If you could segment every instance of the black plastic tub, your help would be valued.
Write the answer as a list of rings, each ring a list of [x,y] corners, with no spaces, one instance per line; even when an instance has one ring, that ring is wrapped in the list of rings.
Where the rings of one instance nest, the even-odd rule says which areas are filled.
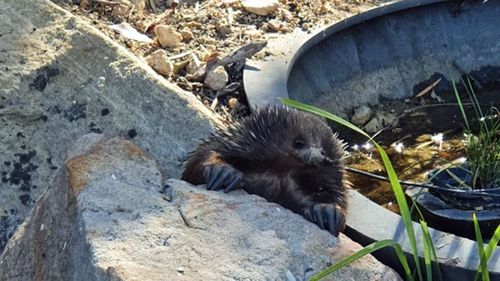
[[[357,106],[377,103],[381,99],[405,99],[418,93],[420,84],[437,75],[456,81],[464,74],[470,75],[482,85],[500,86],[500,1],[461,1],[407,0],[380,7],[344,20],[310,34],[295,33],[285,40],[276,43],[270,42],[269,46],[275,46],[273,52],[279,54],[264,61],[249,61],[244,72],[244,83],[248,101],[252,108],[269,104],[281,103],[280,98],[290,98],[314,105],[344,117]],[[406,254],[411,252],[401,217],[376,204],[352,189],[350,193],[346,235],[363,245],[385,239],[393,239],[401,244]],[[431,228],[431,233],[440,263],[444,280],[474,280],[479,260],[475,241]],[[500,280],[500,247],[496,248],[489,262],[491,280]],[[374,254],[378,259],[401,272],[401,268],[392,250],[388,249]],[[500,222],[499,210],[488,215],[493,227]],[[439,94],[450,90],[439,85],[434,90]],[[419,224],[414,224],[417,236],[421,236]],[[462,222],[462,227],[470,226]]]
[[[430,180],[433,185],[449,188],[447,190],[439,189],[432,189],[428,191],[442,200],[458,209],[469,210],[489,210],[500,209],[500,187],[495,186],[483,189],[467,190],[461,190],[456,187],[460,185],[446,170],[442,171],[434,170],[429,175]],[[448,169],[449,172],[463,181],[467,183],[471,181],[471,176],[466,169],[458,167],[453,167]]]
[[[443,231],[454,233],[466,238],[475,239],[475,232],[472,218],[475,213],[483,238],[490,239],[500,222],[500,188],[494,187],[485,189],[469,190],[458,190],[452,187],[459,185],[453,177],[445,171],[433,171],[429,174],[430,182],[434,185],[449,189],[424,189],[417,187],[408,187],[405,193],[409,196],[416,202],[423,213],[428,223]],[[470,175],[465,169],[458,167],[453,167],[448,170],[455,176],[466,182],[470,182]]]
[[[489,239],[492,235],[500,222],[500,209],[489,209],[465,210],[456,208],[447,203],[437,196],[425,189],[417,187],[411,187],[406,189],[406,194],[414,199],[422,212],[428,223],[433,225],[435,229],[448,233],[453,233],[459,236],[471,239],[475,239],[475,232],[472,218],[474,213],[476,215],[482,235],[484,239]]]

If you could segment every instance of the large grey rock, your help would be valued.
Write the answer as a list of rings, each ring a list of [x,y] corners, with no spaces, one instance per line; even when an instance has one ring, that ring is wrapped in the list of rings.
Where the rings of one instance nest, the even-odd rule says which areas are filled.
[[[48,189],[36,204],[31,215],[19,228],[0,258],[0,280],[263,280],[287,280],[287,275],[301,281],[361,247],[344,236],[337,240],[327,232],[297,215],[263,199],[240,191],[227,194],[205,190],[178,180],[168,180],[166,186],[157,163],[131,142],[116,138],[101,141],[102,137],[93,134],[80,141],[54,179]],[[400,280],[396,273],[368,256],[331,276],[336,280]]]
[[[200,138],[208,135],[215,121],[208,110],[190,94],[170,84],[137,58],[129,54],[127,50],[104,36],[97,30],[46,0],[1,0],[0,5],[0,198],[0,252],[15,228],[26,216],[56,170],[61,164],[70,145],[80,136],[89,132],[102,132],[108,135],[129,135],[148,152],[154,155],[172,177],[179,176],[181,163]]]

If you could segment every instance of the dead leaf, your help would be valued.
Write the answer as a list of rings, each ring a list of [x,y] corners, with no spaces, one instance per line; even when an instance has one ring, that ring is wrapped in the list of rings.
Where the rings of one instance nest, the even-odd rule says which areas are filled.
[[[442,79],[443,78],[440,78],[433,83],[427,87],[425,88],[416,95],[416,97],[421,97],[430,92]]]

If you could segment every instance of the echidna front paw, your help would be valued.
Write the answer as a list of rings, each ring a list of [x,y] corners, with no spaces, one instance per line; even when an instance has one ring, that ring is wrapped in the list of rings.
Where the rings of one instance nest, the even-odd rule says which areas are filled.
[[[340,231],[344,230],[345,224],[345,217],[342,209],[335,204],[319,203],[321,204],[316,204],[304,210],[304,217],[308,220],[315,223],[322,229],[328,230],[331,233],[336,237],[338,237]]]
[[[208,190],[217,190],[224,189],[224,192],[228,192],[239,188],[244,175],[239,171],[229,165],[209,165],[204,168],[204,172],[203,174],[206,181],[206,185]]]

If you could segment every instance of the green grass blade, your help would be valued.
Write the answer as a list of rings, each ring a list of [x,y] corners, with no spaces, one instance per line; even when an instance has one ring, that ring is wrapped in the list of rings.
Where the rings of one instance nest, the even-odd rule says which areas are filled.
[[[412,252],[419,279],[423,280],[416,240],[410,213],[406,198],[400,184],[396,173],[389,158],[384,149],[365,132],[361,129],[347,121],[333,114],[310,105],[305,104],[289,99],[283,99],[282,102],[286,105],[319,115],[349,128],[357,132],[371,140],[378,150],[384,165],[397,202],[399,206],[402,219],[406,229]]]
[[[435,263],[436,270],[437,272],[438,280],[442,281],[443,279],[441,273],[441,269],[439,263],[438,257],[436,251],[436,249],[432,241],[432,239],[429,233],[429,231],[426,224],[426,231],[425,229],[426,234],[424,234],[424,238],[425,236],[427,240],[428,238],[428,243],[429,243],[432,255],[433,260]]]
[[[444,169],[444,170],[455,182],[459,183],[459,186],[455,186],[456,189],[463,189],[472,190],[473,188],[474,187],[470,186],[463,180],[448,169]],[[472,173],[473,177],[475,173]],[[474,179],[473,182],[475,182]]]
[[[405,226],[412,251],[418,275],[420,280],[423,280],[420,264],[418,250],[416,242],[415,234],[407,201],[395,171],[389,158],[385,151],[378,143],[374,142],[374,143],[378,150],[382,159],[392,187],[395,195],[396,200],[399,206],[402,219]]]
[[[496,248],[500,240],[500,224],[496,229],[493,235],[490,240],[488,245],[485,251],[484,251],[486,262],[487,262]],[[476,275],[474,280],[476,281],[479,277],[482,272],[481,266],[479,266],[477,270]]]
[[[475,94],[474,89],[473,87],[469,76],[466,76],[467,83],[466,85],[464,81],[463,83],[465,86],[469,97],[473,103],[473,107],[475,111],[476,115],[478,119],[484,117],[481,107],[476,95]]]
[[[493,253],[497,246],[500,240],[500,224],[496,229],[494,233],[494,234],[490,240],[488,245],[485,251],[485,254],[486,260],[490,260],[489,259]]]
[[[424,258],[426,265],[426,267],[427,281],[432,281],[432,261],[434,261],[436,266],[436,269],[438,274],[439,280],[442,280],[439,264],[437,256],[434,245],[431,238],[428,226],[425,221],[421,220],[420,219],[420,224],[422,229],[424,246]]]
[[[439,264],[435,246],[434,245],[432,241],[432,236],[431,238],[428,226],[425,221],[424,218],[423,214],[417,204],[412,205],[417,211],[420,218],[420,224],[422,229],[424,241],[429,247],[432,256],[432,260],[435,262],[435,266],[437,273],[438,280],[442,281],[443,279],[441,273],[441,269]],[[429,270],[427,268],[427,274],[429,274]],[[429,278],[429,276],[426,277]]]
[[[364,256],[369,254],[382,248],[389,247],[393,247],[404,270],[408,281],[412,281],[413,279],[410,269],[403,252],[401,246],[392,240],[381,240],[368,245],[359,251],[343,259],[321,272],[311,277],[310,281],[317,281],[338,270],[359,259]]]
[[[424,260],[426,272],[427,281],[432,281],[432,272],[431,255],[430,246],[425,236],[423,237],[423,242],[424,256]],[[423,233],[426,226],[426,225],[424,221],[420,221],[420,223]]]
[[[468,130],[470,131],[470,127],[469,127],[467,115],[466,115],[463,104],[460,97],[454,81],[452,81],[452,85],[454,90],[454,93],[456,97],[459,107],[467,129]]]
[[[283,99],[282,100],[283,104],[319,115],[329,119],[346,127],[347,127],[352,130],[357,132],[371,140],[372,139],[370,135],[369,135],[361,129],[349,122],[337,116],[326,111],[313,106],[309,105],[289,99],[285,98]]]
[[[480,271],[482,275],[482,280],[484,281],[488,281],[490,280],[487,266],[487,262],[484,249],[482,237],[477,219],[476,215],[477,214],[473,213],[473,219],[474,227],[478,249],[478,251],[480,258],[480,264],[478,269],[478,273]]]

